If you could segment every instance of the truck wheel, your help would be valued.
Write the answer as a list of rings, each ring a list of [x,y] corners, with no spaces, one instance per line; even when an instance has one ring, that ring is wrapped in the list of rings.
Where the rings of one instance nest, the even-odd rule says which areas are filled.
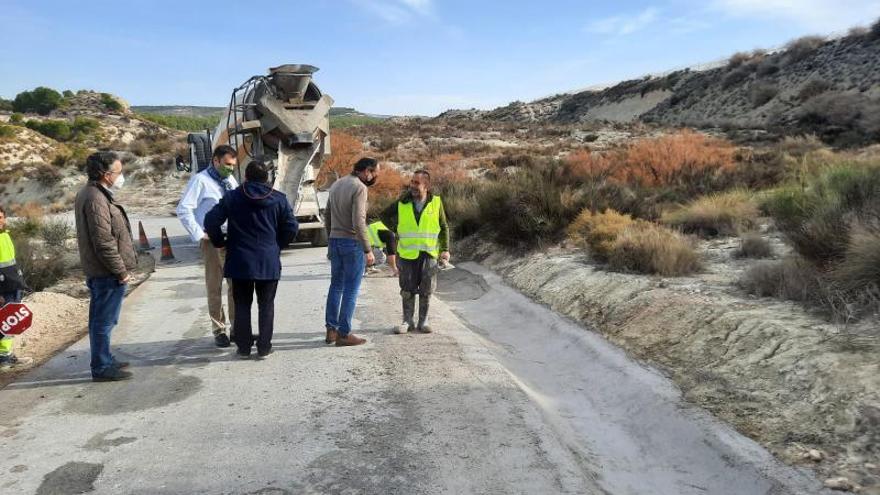
[[[328,245],[328,242],[326,230],[323,228],[319,228],[321,229],[316,229],[311,239],[311,245],[314,247],[324,247]]]

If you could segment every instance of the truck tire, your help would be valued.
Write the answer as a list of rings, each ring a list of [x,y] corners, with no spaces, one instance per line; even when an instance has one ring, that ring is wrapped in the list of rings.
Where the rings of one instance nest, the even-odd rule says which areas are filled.
[[[314,247],[326,247],[328,244],[327,231],[323,228],[319,228],[321,229],[316,229],[311,239],[311,245]]]

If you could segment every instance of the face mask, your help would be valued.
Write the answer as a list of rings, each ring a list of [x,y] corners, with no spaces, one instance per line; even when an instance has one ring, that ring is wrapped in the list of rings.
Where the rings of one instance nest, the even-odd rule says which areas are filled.
[[[225,179],[232,175],[234,169],[232,167],[221,166],[218,170],[219,175]]]
[[[121,173],[115,180],[112,186],[113,189],[121,189],[123,188],[125,183],[125,179],[123,175]]]

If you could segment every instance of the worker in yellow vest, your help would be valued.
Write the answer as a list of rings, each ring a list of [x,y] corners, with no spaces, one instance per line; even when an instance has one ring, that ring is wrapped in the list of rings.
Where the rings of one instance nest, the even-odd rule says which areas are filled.
[[[368,225],[368,232],[374,256],[376,260],[376,264],[380,264],[386,261],[391,269],[394,276],[399,276],[399,273],[396,260],[397,246],[397,239],[395,234],[387,228],[383,222],[379,221],[374,221]],[[369,269],[374,267],[367,267]]]
[[[0,307],[8,303],[20,302],[22,290],[27,288],[20,269],[16,263],[15,247],[6,226],[7,222],[5,209],[0,206]],[[0,370],[30,364],[33,360],[29,358],[18,358],[13,352],[13,337],[0,336]]]
[[[442,200],[430,192],[430,174],[424,170],[414,172],[409,189],[402,198],[390,206],[381,214],[381,219],[390,230],[397,233],[398,241],[397,251],[398,257],[399,278],[403,307],[403,322],[395,331],[400,334],[417,330],[423,333],[432,333],[427,321],[431,295],[436,287],[436,276],[439,270],[438,263],[448,263],[450,256],[449,249],[450,241],[449,230]],[[419,302],[418,323],[414,322],[415,302],[417,294]]]

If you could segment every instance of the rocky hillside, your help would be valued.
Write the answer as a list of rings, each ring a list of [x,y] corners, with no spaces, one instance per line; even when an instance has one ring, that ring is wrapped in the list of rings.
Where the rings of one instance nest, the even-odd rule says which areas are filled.
[[[517,102],[490,111],[454,110],[441,114],[441,118],[489,119],[501,121],[573,124],[598,121],[625,122],[637,121],[667,125],[683,125],[704,128],[719,127],[727,129],[760,129],[780,134],[815,133],[831,144],[846,146],[875,142],[880,136],[880,20],[871,30],[854,32],[845,37],[828,40],[817,37],[805,37],[789,43],[785,49],[770,53],[762,51],[735,54],[725,66],[700,71],[686,69],[663,76],[626,81],[602,90],[564,94],[527,103]]]
[[[22,113],[0,112],[0,202],[14,215],[37,206],[48,212],[60,212],[69,209],[78,186],[84,181],[82,171],[87,155],[99,149],[109,149],[120,153],[126,161],[128,182],[139,191],[162,190],[174,169],[173,158],[184,145],[185,133],[174,130],[143,119],[131,112],[126,101],[112,95],[90,91],[80,91],[76,93],[67,92],[53,103],[54,108],[40,113]]]

